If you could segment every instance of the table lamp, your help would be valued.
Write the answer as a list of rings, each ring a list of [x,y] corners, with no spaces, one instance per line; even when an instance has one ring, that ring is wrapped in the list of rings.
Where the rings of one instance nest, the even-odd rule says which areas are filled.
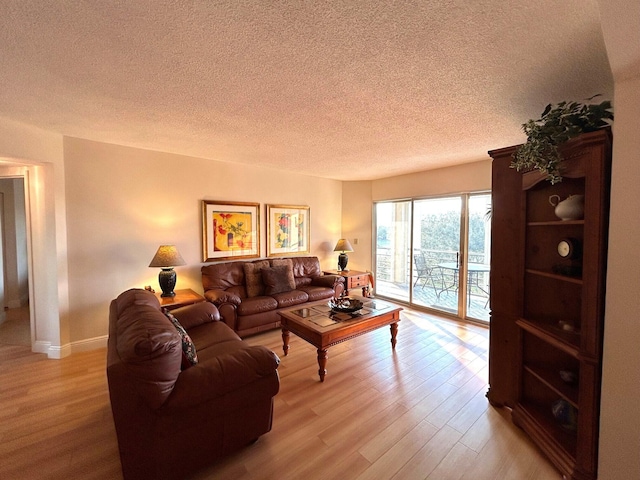
[[[347,239],[339,239],[333,251],[339,251],[341,252],[338,258],[338,271],[348,271],[347,267],[348,261],[348,255],[344,252],[352,252],[353,249],[350,243]]]
[[[149,266],[150,267],[158,267],[162,268],[158,278],[159,284],[162,290],[161,297],[171,297],[175,296],[174,288],[176,284],[177,275],[173,268],[175,266],[185,265],[186,263],[174,245],[161,245],[158,249]]]

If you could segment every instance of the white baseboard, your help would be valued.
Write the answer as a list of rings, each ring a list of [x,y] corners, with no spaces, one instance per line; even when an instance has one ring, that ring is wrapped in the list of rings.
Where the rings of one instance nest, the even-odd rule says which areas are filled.
[[[50,359],[61,359],[75,353],[103,348],[107,346],[108,335],[102,336],[70,343],[60,346],[52,345],[51,342],[36,341],[31,350],[36,353],[45,353]]]
[[[51,342],[41,341],[36,341],[32,346],[32,351],[36,353],[42,353],[46,354],[51,358],[62,358],[60,357],[55,357],[49,354],[52,347]]]
[[[71,342],[71,353],[76,353],[86,351],[94,350],[107,347],[108,334],[101,336],[83,340],[76,342]]]

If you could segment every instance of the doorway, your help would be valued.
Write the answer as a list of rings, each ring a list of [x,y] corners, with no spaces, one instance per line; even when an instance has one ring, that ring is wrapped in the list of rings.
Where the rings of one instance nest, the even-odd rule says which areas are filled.
[[[31,326],[29,303],[29,275],[27,247],[27,228],[24,177],[0,177],[0,261],[2,273],[0,280],[0,294],[2,313],[2,320],[0,324],[0,344],[7,345],[19,345],[31,347],[32,343]]]

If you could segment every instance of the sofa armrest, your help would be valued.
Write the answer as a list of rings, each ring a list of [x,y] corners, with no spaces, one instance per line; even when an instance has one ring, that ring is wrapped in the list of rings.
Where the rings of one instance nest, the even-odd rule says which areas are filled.
[[[214,304],[207,302],[198,303],[178,308],[171,311],[172,315],[176,318],[185,329],[189,330],[189,329],[206,323],[220,320],[220,314],[217,308]]]
[[[218,309],[221,317],[221,321],[223,322],[233,330],[236,331],[237,323],[237,306],[232,303],[223,303],[219,305]]]
[[[242,301],[240,297],[236,294],[220,289],[212,289],[204,292],[204,295],[207,300],[217,306],[218,306],[224,303],[231,303],[235,305],[240,305]]]
[[[204,361],[195,366],[182,371],[175,384],[173,392],[162,407],[159,413],[168,414],[201,404],[210,400],[217,398],[241,388],[264,377],[268,377],[277,374],[277,370],[280,360],[276,354],[264,346],[251,346],[244,344],[238,349]]]
[[[335,289],[335,284],[344,284],[344,277],[337,275],[322,275],[324,276],[313,277],[312,280],[311,285],[318,286],[330,287]]]

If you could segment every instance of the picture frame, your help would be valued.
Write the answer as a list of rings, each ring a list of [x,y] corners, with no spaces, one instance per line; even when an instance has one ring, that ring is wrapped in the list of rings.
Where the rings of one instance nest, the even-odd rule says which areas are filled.
[[[278,205],[268,204],[266,207],[267,229],[267,257],[284,256],[294,254],[308,254],[310,251],[310,208],[307,206],[283,205]]]
[[[202,236],[203,262],[223,260],[249,258],[255,258],[260,256],[260,203],[233,202],[202,200]]]

